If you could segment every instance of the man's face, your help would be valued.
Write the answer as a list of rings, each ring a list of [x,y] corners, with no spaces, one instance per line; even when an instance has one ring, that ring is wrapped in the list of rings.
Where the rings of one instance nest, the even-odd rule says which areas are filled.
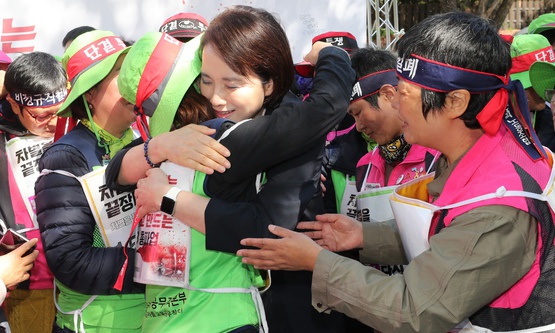
[[[393,107],[398,110],[398,116],[402,123],[402,130],[405,138],[408,143],[421,145],[422,146],[440,150],[439,144],[445,137],[446,130],[448,130],[450,119],[442,112],[430,112],[425,119],[422,108],[422,98],[421,87],[399,78],[398,88],[393,101]]]
[[[60,104],[47,107],[34,107],[22,106],[18,104],[8,95],[8,100],[10,103],[14,112],[18,117],[23,126],[33,134],[39,136],[49,138],[54,136],[57,120],[56,114],[60,107]]]
[[[379,145],[384,145],[386,144],[402,133],[402,124],[397,111],[393,106],[392,99],[381,93],[378,97],[378,109],[362,98],[350,104],[348,112],[354,117],[357,131],[361,132],[365,134]]]

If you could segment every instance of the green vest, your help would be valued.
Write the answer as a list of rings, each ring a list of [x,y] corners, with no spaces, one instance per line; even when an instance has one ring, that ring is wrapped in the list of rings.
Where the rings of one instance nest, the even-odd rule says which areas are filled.
[[[86,333],[136,333],[141,332],[141,326],[145,311],[145,302],[143,294],[100,295],[97,296],[90,304],[85,305],[93,296],[79,293],[62,285],[59,281],[55,281],[57,287],[60,291],[57,301],[59,309],[56,316],[56,322],[59,327],[65,327],[79,333],[79,328],[82,324]],[[71,312],[83,308],[82,313],[77,322],[77,328],[74,327],[74,314],[62,314],[61,311],[66,312]]]
[[[55,283],[60,292],[57,298],[58,310],[56,316],[56,322],[59,327],[66,327],[78,333],[82,324],[86,333],[136,333],[141,332],[141,326],[146,308],[144,294],[99,295],[91,301],[92,295],[81,294],[65,286],[56,280]],[[95,226],[93,237],[93,247],[103,248],[105,245],[97,226]],[[78,318],[77,327],[75,327],[75,318],[73,313],[66,314],[72,312],[81,309],[82,313]]]
[[[331,169],[331,177],[333,184],[335,194],[335,198],[337,210],[337,213],[340,213],[341,207],[342,202],[347,182],[346,175],[343,173],[339,171]],[[348,180],[354,180],[354,176],[350,176],[352,177]]]
[[[258,318],[256,306],[250,293],[231,292],[223,293],[193,290],[176,287],[169,287],[153,285],[146,285],[146,299],[147,309],[143,325],[143,332],[161,332],[166,333],[177,332],[182,333],[186,332],[199,333],[226,332],[242,326],[251,325],[258,326]],[[264,282],[258,270],[249,265],[242,264],[240,257],[228,253],[206,250],[205,245],[205,236],[195,230],[191,231],[190,285],[197,289],[242,288],[247,289],[253,286],[258,287],[264,286]],[[203,189],[205,174],[196,171],[193,186],[193,193],[206,196]]]

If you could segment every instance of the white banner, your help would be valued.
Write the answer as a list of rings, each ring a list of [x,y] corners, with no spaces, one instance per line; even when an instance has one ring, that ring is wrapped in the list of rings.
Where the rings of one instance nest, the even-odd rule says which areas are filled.
[[[96,222],[103,239],[107,247],[123,246],[129,240],[129,248],[135,248],[135,235],[130,238],[131,231],[136,208],[135,199],[132,192],[122,192],[110,189],[106,186],[105,179],[105,174],[106,166],[95,170],[81,177],[78,177],[82,185]]]
[[[276,15],[286,30],[292,51],[292,55],[295,62],[302,61],[302,56],[310,51],[312,38],[317,35],[329,31],[348,31],[356,37],[359,47],[367,45],[366,20],[366,0],[332,0],[328,1],[316,0],[254,0],[248,1],[226,0],[215,1],[197,0],[188,0],[185,6],[185,11],[193,11],[202,15],[209,21],[226,7],[235,4],[243,4],[255,7],[261,7]]]
[[[35,183],[39,176],[39,172],[38,165],[40,158],[44,152],[52,142],[52,138],[43,138],[35,135],[31,136],[15,137],[6,143],[8,160],[25,206],[33,222],[34,227],[38,229],[38,224],[36,216],[35,197]]]
[[[134,281],[140,283],[167,286],[172,286],[185,288],[189,286],[189,276],[191,249],[191,228],[172,216],[160,211],[147,214],[140,222],[137,234],[138,240],[136,249]],[[169,183],[184,190],[191,191],[193,186],[195,171],[169,162],[163,162],[159,168],[168,175]]]
[[[52,170],[46,169],[42,170],[41,175],[46,175],[51,173],[55,173],[74,178],[79,181],[89,204],[90,209],[101,234],[103,241],[107,247],[124,246],[128,241],[128,247],[135,248],[135,242],[136,234],[131,235],[136,207],[135,199],[132,192],[128,192],[112,190],[107,187],[105,181],[105,176],[106,166],[102,167],[95,167],[94,170],[80,177],[64,170]]]
[[[312,37],[327,31],[347,31],[353,34],[357,39],[359,46],[367,45],[366,20],[366,0],[335,0],[331,1],[311,0],[249,0],[222,0],[218,1],[194,0],[123,0],[119,1],[101,0],[89,1],[51,0],[47,1],[25,0],[0,0],[0,36],[1,50],[14,58],[20,54],[35,51],[43,51],[59,56],[63,55],[62,40],[68,31],[78,26],[87,25],[104,30],[110,30],[128,40],[136,40],[149,31],[157,31],[166,18],[183,11],[196,12],[203,16],[209,21],[226,7],[235,4],[242,4],[264,8],[278,16],[288,35],[291,46],[294,61],[299,62],[310,49]]]

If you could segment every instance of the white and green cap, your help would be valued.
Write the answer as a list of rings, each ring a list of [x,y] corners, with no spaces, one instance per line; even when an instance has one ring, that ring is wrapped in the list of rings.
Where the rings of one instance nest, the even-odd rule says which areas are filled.
[[[69,94],[57,113],[58,116],[67,117],[71,117],[71,109],[69,106],[78,98],[104,79],[112,70],[119,56],[123,53],[127,52],[129,48],[120,38],[110,31],[94,30],[78,36],[70,45],[63,55],[62,60],[62,64],[68,75],[70,87]]]

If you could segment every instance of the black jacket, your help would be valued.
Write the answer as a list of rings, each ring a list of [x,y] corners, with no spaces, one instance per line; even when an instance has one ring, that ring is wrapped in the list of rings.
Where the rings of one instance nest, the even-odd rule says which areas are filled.
[[[534,128],[542,145],[547,147],[553,152],[555,152],[555,132],[552,113],[550,108],[546,106],[543,111],[535,111],[536,115],[535,124]]]
[[[303,103],[292,93],[287,95],[276,109],[266,111],[265,115],[243,123],[235,128],[222,142],[232,153],[229,159],[232,167],[222,174],[216,173],[206,177],[205,190],[211,199],[205,212],[206,236],[206,249],[234,253],[241,247],[240,240],[246,237],[270,237],[267,226],[273,223],[293,230],[299,220],[313,220],[315,215],[324,212],[319,183],[326,135],[345,116],[355,78],[348,56],[344,51],[336,48],[325,48],[320,52],[313,87],[308,98]],[[263,296],[270,330],[274,332],[343,332],[342,317],[337,313],[321,314],[312,308],[310,301],[311,272],[281,272],[272,272],[272,287]],[[116,186],[115,181],[124,152],[120,151],[112,160],[107,171],[107,186]],[[256,174],[265,171],[267,181],[258,195],[254,186]],[[121,190],[125,187],[114,187]]]
[[[241,247],[239,241],[246,237],[272,237],[267,228],[268,224],[276,224],[293,230],[299,220],[314,220],[315,215],[324,212],[321,190],[319,185],[322,161],[326,134],[336,126],[345,116],[354,82],[354,73],[350,66],[350,62],[342,50],[328,48],[321,50],[312,89],[308,98],[302,103],[297,99],[290,97],[285,98],[281,105],[267,115],[242,124],[221,142],[232,152],[230,159],[232,168],[222,174],[216,173],[208,177],[207,187],[212,197],[205,212],[206,234],[207,249],[234,253]],[[257,196],[240,203],[229,203],[236,199],[223,197],[226,193],[244,179],[255,174],[261,170],[265,170],[267,182]]]
[[[292,93],[287,94],[278,108],[266,111],[265,115],[243,123],[221,141],[232,153],[229,158],[232,167],[224,173],[214,173],[206,178],[205,190],[211,199],[205,212],[207,249],[235,253],[240,247],[240,240],[246,237],[271,237],[266,227],[271,223],[293,229],[299,220],[314,219],[315,214],[323,213],[323,205],[319,183],[326,134],[345,117],[355,77],[348,58],[344,51],[334,48],[324,48],[320,54],[313,86],[309,96],[303,103]],[[108,187],[119,190],[133,190],[132,186],[120,186],[116,182],[125,148],[112,159],[106,173]],[[255,176],[262,171],[266,173],[267,181],[258,195],[254,186]],[[137,145],[142,141],[136,141],[131,145]]]
[[[120,294],[113,287],[125,259],[122,247],[95,247],[93,243],[96,224],[80,182],[74,178],[54,173],[39,177],[35,186],[37,217],[48,263],[56,279],[66,286],[80,293],[94,295],[105,295]],[[82,125],[78,125],[44,152],[39,163],[39,170],[64,170],[76,176],[82,176],[93,170],[91,164],[102,165],[101,156],[105,154],[104,149],[99,147],[95,135]],[[132,282],[134,269],[127,269],[121,293],[144,293],[144,286]],[[134,267],[134,250],[128,249],[129,262],[127,267]],[[96,158],[96,163],[88,158],[92,153]],[[80,140],[79,149],[71,143]],[[98,232],[95,238],[101,237]]]
[[[326,213],[338,213],[340,210],[336,203],[336,189],[333,182],[331,174],[332,170],[338,171],[344,174],[354,176],[356,171],[357,162],[368,152],[368,143],[364,138],[360,132],[353,128],[349,132],[337,137],[326,146],[322,172],[326,179],[324,183],[326,190],[324,194],[324,205]]]

